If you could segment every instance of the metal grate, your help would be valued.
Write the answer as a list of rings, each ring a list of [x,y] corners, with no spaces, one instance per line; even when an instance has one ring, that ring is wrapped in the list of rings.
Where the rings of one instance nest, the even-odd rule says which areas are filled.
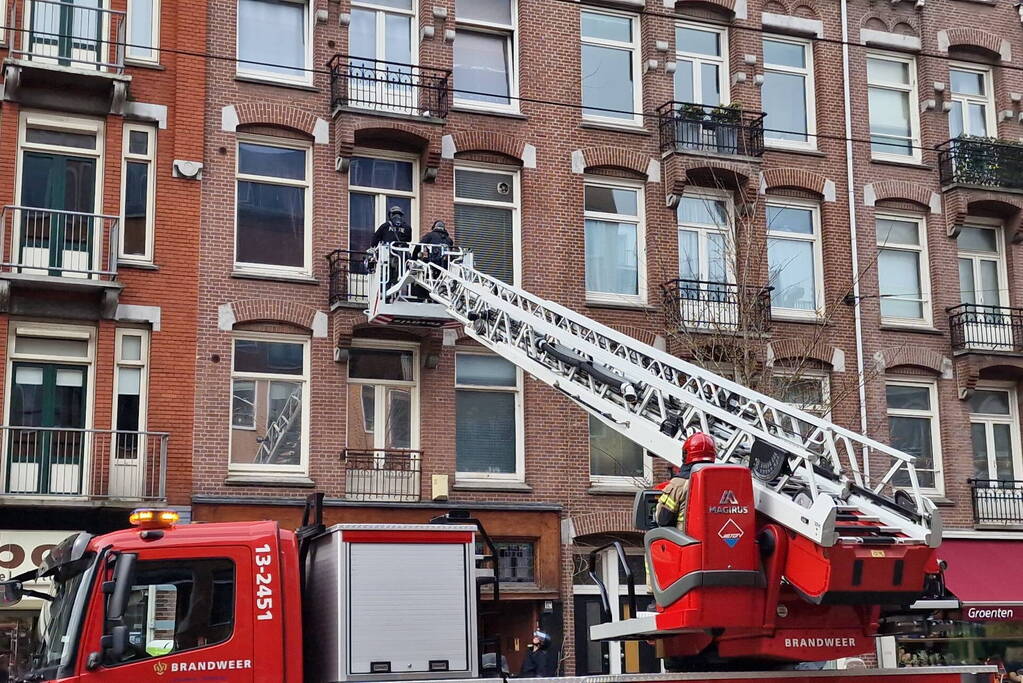
[[[116,278],[119,222],[119,217],[52,209],[8,205],[0,213],[0,249],[7,250],[0,266],[6,272],[34,275],[99,279],[112,279]]]
[[[1013,144],[990,139],[962,137],[950,140],[937,147],[940,178],[942,185],[959,184],[1018,189],[1023,189],[1023,145]]]
[[[329,274],[329,302],[331,306],[341,303],[354,303],[363,304],[367,303],[368,275],[370,271],[369,256],[367,252],[338,249],[327,255]]]
[[[973,304],[961,304],[948,309],[952,349],[958,351],[982,351],[1023,352],[1023,309]]]
[[[357,501],[414,502],[420,501],[421,470],[422,451],[401,449],[360,450],[356,449],[345,449],[343,456],[345,475],[345,499]]]
[[[967,482],[971,485],[974,520],[976,524],[986,525],[990,524],[1001,525],[1023,525],[1023,481],[1009,480],[969,479]]]
[[[332,108],[353,107],[397,114],[435,118],[444,118],[448,115],[450,93],[449,86],[451,72],[448,70],[335,54],[328,63],[331,73],[331,96]]]
[[[770,329],[771,287],[761,287],[686,279],[674,279],[662,285],[665,306],[669,312],[669,319],[675,319],[680,327],[716,331],[730,331],[747,330],[762,332]]]
[[[697,151],[710,153],[759,157],[763,155],[764,149],[763,121],[766,115],[761,112],[743,110],[735,107],[718,107],[673,101],[658,107],[661,152],[676,152]]]
[[[60,0],[26,0],[22,3],[12,2],[8,23],[12,32],[16,30],[20,37],[12,40],[11,57],[40,63],[89,70],[103,70],[118,73],[124,72],[125,12]]]

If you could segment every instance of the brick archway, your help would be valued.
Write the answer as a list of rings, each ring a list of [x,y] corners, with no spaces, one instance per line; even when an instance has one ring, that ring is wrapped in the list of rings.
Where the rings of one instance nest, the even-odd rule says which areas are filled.
[[[645,176],[648,182],[658,180],[659,172],[653,172],[659,167],[656,161],[634,150],[613,146],[599,146],[577,150],[572,153],[573,169],[578,172],[585,172],[594,168],[606,167],[623,169]]]
[[[444,136],[442,143],[442,149],[443,157],[453,159],[458,152],[490,152],[500,154],[520,161],[524,168],[536,168],[536,148],[532,145],[521,139],[491,131],[481,130],[470,130]]]
[[[289,300],[265,298],[242,300],[222,304],[219,309],[220,329],[229,330],[240,324],[254,322],[280,322],[309,330],[316,337],[327,337],[327,318],[326,314],[311,307]]]
[[[944,52],[948,52],[950,48],[961,47],[980,49],[992,54],[1001,60],[1007,62],[1011,61],[1011,47],[1009,41],[991,33],[975,28],[966,28],[960,27],[939,31],[937,35],[939,49]]]
[[[952,368],[951,360],[932,350],[916,347],[890,347],[877,351],[874,357],[879,371],[883,372],[896,367],[915,367],[929,370],[946,378],[951,378]]]
[[[440,140],[436,133],[424,126],[418,126],[397,122],[392,123],[376,123],[361,126],[348,130],[345,135],[338,134],[337,145],[337,158],[336,169],[343,173],[347,172],[356,147],[361,144],[377,142],[376,146],[382,146],[381,141],[387,141],[393,144],[397,143],[406,148],[418,150],[423,168],[423,180],[430,181],[435,179],[439,168],[441,156]]]
[[[941,202],[940,195],[926,186],[908,181],[894,180],[887,180],[864,185],[864,204],[868,206],[875,206],[877,201],[898,200],[912,202],[936,214],[941,212]]]
[[[768,365],[773,365],[781,361],[794,358],[803,359],[810,359],[831,367],[834,372],[845,372],[845,352],[839,347],[827,344],[822,341],[809,344],[799,339],[784,339],[766,344],[767,361]]]
[[[688,5],[712,5],[727,11],[737,19],[748,19],[747,4],[746,0],[666,0],[665,7],[678,8]]]
[[[624,510],[617,510],[613,511],[606,511],[574,516],[569,518],[573,529],[573,540],[580,537],[595,535],[616,534],[639,534],[634,525],[635,521],[631,512]]]
[[[946,210],[945,214],[948,237],[957,238],[972,209],[982,208],[994,212],[1004,218],[1008,237],[1013,244],[1023,243],[1023,198],[1006,193],[981,190],[973,188],[955,188],[945,193]]]
[[[229,132],[235,132],[240,125],[265,125],[282,127],[302,133],[314,139],[317,144],[326,144],[329,140],[329,126],[326,121],[311,113],[295,107],[281,104],[261,102],[249,102],[225,106],[222,110],[222,129]]]
[[[613,324],[608,326],[621,333],[631,337],[641,342],[651,346],[657,346],[658,336],[652,331],[629,325],[621,325]]]
[[[764,170],[761,176],[761,191],[765,194],[768,190],[783,188],[792,188],[812,192],[819,195],[826,201],[836,201],[836,187],[834,181],[821,174],[806,169],[791,167],[782,167]]]

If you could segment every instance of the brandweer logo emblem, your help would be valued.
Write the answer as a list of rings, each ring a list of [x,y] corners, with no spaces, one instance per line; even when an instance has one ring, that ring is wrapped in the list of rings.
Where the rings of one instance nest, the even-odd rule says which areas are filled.
[[[746,514],[750,511],[748,507],[740,504],[733,490],[724,490],[717,505],[713,505],[708,508],[709,512],[713,514]]]
[[[730,548],[734,548],[744,534],[742,529],[734,520],[729,519],[717,533]]]
[[[154,671],[157,676],[161,676],[165,674],[168,668],[167,663],[161,661],[154,664],[153,667]]]

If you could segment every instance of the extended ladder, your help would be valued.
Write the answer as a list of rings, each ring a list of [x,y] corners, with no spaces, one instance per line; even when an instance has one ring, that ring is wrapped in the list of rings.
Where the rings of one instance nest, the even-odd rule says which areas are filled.
[[[923,543],[935,548],[940,543],[941,523],[933,503],[921,494],[912,456],[728,380],[607,327],[576,312],[495,279],[472,268],[472,256],[453,249],[446,256],[447,267],[410,258],[415,245],[381,245],[377,261],[399,266],[371,286],[370,320],[394,302],[408,310],[410,285],[419,285],[435,303],[419,304],[428,309],[439,304],[472,338],[575,401],[582,408],[639,445],[676,466],[682,463],[681,440],[698,429],[716,438],[719,462],[750,464],[754,474],[756,508],[768,517],[826,547],[841,543]]]
[[[255,462],[259,464],[273,463],[278,454],[277,452],[292,431],[295,421],[301,414],[301,387],[297,387],[289,395],[281,411],[268,428],[262,440],[260,440]]]

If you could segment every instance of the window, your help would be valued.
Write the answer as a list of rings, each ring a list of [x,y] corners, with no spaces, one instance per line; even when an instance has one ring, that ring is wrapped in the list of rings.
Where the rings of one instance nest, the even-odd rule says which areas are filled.
[[[962,227],[957,239],[961,302],[965,303],[997,307],[1005,305],[1008,291],[1004,255],[1002,228],[974,223]]]
[[[145,455],[146,437],[141,433],[146,431],[146,420],[148,389],[149,334],[146,330],[118,329],[116,335],[116,348],[114,424],[119,433],[116,437],[114,447],[114,457],[118,472],[112,473],[121,481],[115,482],[120,486],[131,488],[142,473],[138,469],[142,464],[136,460]],[[135,497],[142,497],[139,491]]]
[[[591,481],[594,485],[627,486],[642,488],[650,483],[652,474],[650,461],[643,448],[591,415],[589,421],[590,472]]]
[[[731,208],[727,199],[722,197],[695,195],[686,195],[681,198],[677,211],[679,242],[679,278],[692,283],[727,283],[733,281],[733,264],[734,256],[730,242]]]
[[[404,113],[418,112],[417,101],[418,91],[412,86],[414,57],[412,47],[414,43],[415,8],[412,0],[353,0],[349,25],[349,66],[350,72],[348,102],[356,106],[368,106]]]
[[[232,559],[206,559],[139,561],[135,568],[132,587],[127,602],[124,621],[128,628],[129,647],[125,656],[116,662],[106,662],[105,666],[115,666],[214,645],[228,641],[235,629],[235,567]]]
[[[645,239],[643,215],[643,191],[640,185],[622,185],[592,181],[585,184],[585,248],[587,301],[643,304],[646,298],[645,267]]]
[[[1008,384],[988,384],[977,388],[969,398],[971,435],[974,465],[974,477],[982,482],[1010,482],[1020,479],[1023,471],[1019,446],[1019,422],[1016,416],[1018,403],[1015,387]],[[1005,507],[997,511],[1006,517]]]
[[[925,243],[926,227],[924,220],[918,217],[879,216],[876,221],[878,252],[878,274],[881,317],[888,321],[907,323],[931,324],[931,312],[928,268]]]
[[[585,10],[581,14],[582,113],[585,118],[642,124],[640,86],[638,36],[638,18],[633,15]]]
[[[271,470],[299,473],[305,470],[308,446],[308,363],[309,345],[306,339],[281,335],[255,335],[250,337],[236,338],[233,345],[230,468],[237,470]]]
[[[535,584],[535,551],[533,542],[515,541],[494,541],[498,557],[498,578],[502,585],[507,583],[530,584]],[[482,541],[476,540],[476,555],[488,554],[488,549]]]
[[[937,386],[934,382],[908,381],[887,381],[886,386],[887,409],[891,446],[916,457],[915,466],[920,488],[930,493],[941,495],[943,491],[943,482],[937,396]],[[893,478],[893,484],[906,487],[911,482],[901,469]]]
[[[676,26],[676,67],[674,85],[675,99],[681,102],[716,106],[726,103],[728,99],[728,77],[726,32],[721,29],[683,23]]]
[[[309,273],[311,239],[309,227],[311,198],[308,145],[293,145],[280,141],[270,142],[264,138],[239,141],[237,160],[237,197],[235,263],[240,269]]]
[[[375,229],[386,221],[389,208],[393,206],[400,207],[413,230],[413,234],[418,237],[418,212],[416,197],[418,187],[415,161],[403,156],[372,157],[364,156],[354,156],[351,161],[349,172],[349,249],[356,251],[369,250]]]
[[[515,38],[517,14],[516,0],[455,0],[457,23],[453,54],[453,82],[455,102],[463,105],[510,110],[517,110],[517,75]]]
[[[153,261],[155,183],[156,131],[154,127],[135,124],[124,124],[122,184],[123,188],[120,248],[119,257],[126,260]]]
[[[160,0],[128,0],[127,33],[126,40],[127,44],[126,55],[128,60],[136,61],[159,62],[159,53],[157,49],[159,45],[160,17]]]
[[[519,199],[518,172],[479,168],[456,167],[454,172],[455,188],[454,217],[458,246],[472,251],[476,269],[510,284],[516,284],[520,278],[519,249]]]
[[[238,0],[237,52],[239,74],[269,80],[308,84],[312,82],[309,19],[308,0]]]
[[[916,108],[916,67],[913,58],[876,54],[867,56],[868,98],[872,156],[876,158],[920,159],[918,112]]]
[[[348,364],[348,413],[347,448],[359,451],[386,450],[405,450],[418,448],[418,426],[417,355],[414,349],[374,348],[351,348]]]
[[[520,392],[521,374],[514,365],[497,356],[471,353],[457,353],[456,358],[456,467],[459,478],[472,479],[508,479],[521,481],[523,477],[524,446],[520,435],[524,433]]]
[[[800,371],[794,374],[783,370],[777,370],[772,374],[773,394],[777,399],[794,407],[819,417],[827,419],[830,413],[830,383],[827,375],[819,372]]]
[[[955,138],[963,135],[984,137],[997,135],[996,129],[991,70],[981,67],[957,65],[950,68],[949,73],[952,109],[949,113],[949,127],[950,137]]]
[[[807,148],[816,148],[816,132],[812,53],[810,41],[777,37],[763,39],[764,65],[764,81],[762,89],[762,106],[767,115],[764,124],[765,138],[771,145]]]
[[[816,317],[822,309],[823,293],[822,260],[821,254],[819,209],[816,205],[787,202],[771,201],[767,206],[767,238],[769,270],[769,285],[775,288],[771,294],[772,311],[786,315],[805,317]]]

